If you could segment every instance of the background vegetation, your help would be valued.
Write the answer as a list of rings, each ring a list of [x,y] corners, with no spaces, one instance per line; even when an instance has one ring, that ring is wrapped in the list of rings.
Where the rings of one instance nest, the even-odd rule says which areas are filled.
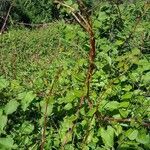
[[[1,25],[2,26],[9,7],[13,5],[5,29],[8,29],[0,37],[0,139],[0,150],[6,150],[17,149],[21,150],[56,149],[75,150],[73,149],[94,150],[150,150],[150,136],[149,132],[150,126],[150,53],[149,49],[150,45],[149,41],[150,31],[149,17],[150,12],[149,5],[145,0],[131,1],[122,2],[118,1],[84,1],[87,9],[93,23],[93,29],[95,34],[96,44],[96,55],[94,65],[94,71],[90,83],[89,98],[85,97],[81,105],[81,100],[87,91],[85,81],[89,64],[89,53],[90,47],[88,35],[73,18],[70,11],[61,5],[57,5],[47,0],[40,1],[26,0],[2,1],[0,9]],[[84,15],[83,9],[80,8],[75,1],[68,0],[63,3],[75,8],[75,13],[80,11]]]

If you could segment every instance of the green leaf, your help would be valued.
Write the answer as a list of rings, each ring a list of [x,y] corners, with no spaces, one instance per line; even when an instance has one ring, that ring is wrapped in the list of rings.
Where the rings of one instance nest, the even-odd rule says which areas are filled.
[[[14,140],[12,138],[8,137],[4,138],[0,138],[0,146],[1,148],[6,150],[7,149],[16,149],[17,147],[18,146],[14,145]]]
[[[50,100],[46,99],[45,99],[40,102],[41,110],[42,113],[45,114],[46,108],[47,107],[47,110],[46,115],[50,116],[52,112],[53,109],[54,99],[52,96],[51,98],[48,99]],[[48,101],[48,105],[47,103]],[[48,106],[46,106],[46,105],[47,105]]]
[[[132,51],[132,55],[138,55],[142,52],[137,48],[134,48]]]
[[[121,40],[118,40],[114,43],[118,46],[119,46],[123,44],[125,42]]]
[[[68,91],[66,95],[66,96],[63,101],[65,103],[69,103],[71,102],[76,98],[82,97],[80,96],[84,93],[82,91],[76,90],[71,90],[73,91]]]
[[[78,5],[77,4],[73,4],[73,6],[72,7],[76,10],[78,10]]]
[[[78,36],[82,37],[83,38],[87,37],[86,36],[85,32],[79,31],[78,32]]]
[[[16,111],[19,105],[19,103],[15,100],[10,100],[6,105],[4,109],[5,113],[7,114],[5,115],[11,114]]]
[[[112,59],[108,56],[106,52],[107,52],[112,48],[108,45],[101,45],[101,49],[106,53],[101,52],[100,54],[102,55],[102,54],[106,55],[104,56],[103,57],[105,58],[105,56],[107,57],[109,57],[109,58],[106,58],[107,59],[111,59],[110,60]]]
[[[121,82],[123,82],[127,80],[127,77],[123,75],[123,76],[120,77]]]
[[[150,65],[148,60],[145,58],[146,59],[142,58],[144,59],[139,60],[139,64],[138,62],[139,66],[138,71],[141,72],[148,71],[149,69],[149,65]]]
[[[90,109],[88,113],[87,112],[87,116],[93,116],[93,115],[96,111],[96,107],[95,107],[91,109]]]
[[[32,133],[33,129],[34,131],[34,125],[27,121],[26,121],[22,124],[21,129],[21,133],[25,134],[29,134]]]
[[[135,31],[140,32],[144,32],[145,28],[141,27],[139,27],[135,29],[137,30]]]
[[[119,104],[119,108],[127,108],[128,107],[130,103],[128,102],[122,102],[120,103]]]
[[[69,103],[65,105],[64,109],[66,110],[70,110],[72,108],[72,104],[70,103]]]
[[[150,72],[146,73],[146,74],[142,76],[142,81],[145,83],[143,84],[147,84],[150,83]]]
[[[122,117],[126,118],[128,115],[130,111],[126,109],[119,109],[119,111]]]
[[[74,150],[74,146],[71,144],[67,144],[66,146],[65,144],[65,149],[68,150]]]
[[[105,12],[99,12],[98,20],[101,21],[103,21],[108,18],[108,17]]]
[[[106,131],[104,128],[101,128],[100,130],[100,134],[102,138],[103,142],[105,145],[106,146],[110,148],[112,148],[114,144],[114,129],[110,126],[108,126]]]
[[[4,88],[8,87],[9,83],[7,80],[2,77],[0,77],[0,90],[4,89]]]
[[[16,80],[12,80],[11,83],[11,89],[14,90],[18,90],[18,92],[21,88],[20,83]]]
[[[84,107],[80,109],[80,114],[84,116],[86,113],[85,112],[85,108]]]
[[[109,101],[103,100],[101,102],[101,106],[100,104],[98,109],[100,113],[102,110],[103,112],[103,109],[106,105],[108,102]]]
[[[121,125],[120,124],[116,124],[115,127],[115,134],[118,136],[122,133],[123,129]]]
[[[72,115],[69,117],[69,121],[72,122],[76,120],[77,118],[77,116],[76,115]]]
[[[148,134],[145,133],[147,132],[139,131],[138,134],[137,138],[136,136],[136,141],[142,144],[149,144],[150,142],[150,135]]]
[[[5,115],[1,115],[0,118],[0,134],[2,132],[7,123],[7,116]]]
[[[131,99],[133,94],[132,92],[129,92],[121,96],[122,99]]]
[[[87,140],[88,145],[91,141],[92,141],[94,133],[94,131],[92,129],[88,135]]]
[[[132,87],[131,85],[124,85],[126,86],[122,89],[125,91],[129,91],[133,88]]]
[[[138,134],[138,130],[133,130],[128,136],[129,139],[131,140],[135,140],[136,139]]]
[[[98,28],[101,27],[102,24],[103,23],[97,20],[95,20],[94,23],[94,27]]]
[[[33,94],[33,91],[28,91],[30,92],[25,92],[21,93],[18,95],[18,99],[22,100],[21,101],[21,106],[24,111],[26,111],[27,108],[34,99],[36,96],[36,94]]]
[[[68,5],[72,5],[73,4],[72,0],[67,0],[66,3]]]
[[[112,111],[116,109],[118,109],[119,103],[116,101],[112,101],[108,103],[107,103],[105,107],[105,109]]]

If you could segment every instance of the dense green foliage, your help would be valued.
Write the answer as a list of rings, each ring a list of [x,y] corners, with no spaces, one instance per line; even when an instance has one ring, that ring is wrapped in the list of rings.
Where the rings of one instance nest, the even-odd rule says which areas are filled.
[[[59,14],[55,7],[56,7],[52,2],[54,1],[52,0],[0,0],[3,2],[0,2],[0,24],[2,24],[3,23],[8,10],[11,4],[12,6],[12,10],[11,8],[10,16],[8,20],[9,26],[12,25],[20,23],[26,23],[30,24],[41,23],[47,23],[52,21],[52,19],[58,19],[59,16],[57,15]]]
[[[26,149],[35,150],[39,149],[42,141],[43,130],[46,126],[45,147],[46,150],[53,149],[59,149],[72,150],[77,149],[90,150],[108,150],[112,149],[121,150],[150,150],[149,120],[150,116],[150,97],[149,93],[150,89],[150,58],[149,49],[150,45],[149,40],[150,32],[149,15],[148,17],[149,9],[143,0],[136,3],[126,4],[117,5],[106,2],[102,2],[99,7],[96,7],[92,17],[96,40],[96,49],[95,70],[91,81],[90,98],[93,104],[92,108],[89,107],[88,99],[84,101],[81,108],[79,107],[80,99],[86,93],[85,81],[88,65],[89,40],[87,35],[78,24],[68,24],[63,21],[53,22],[48,27],[39,29],[32,30],[21,28],[12,28],[5,34],[0,37],[0,132],[0,149],[5,150],[17,149],[22,150]]]

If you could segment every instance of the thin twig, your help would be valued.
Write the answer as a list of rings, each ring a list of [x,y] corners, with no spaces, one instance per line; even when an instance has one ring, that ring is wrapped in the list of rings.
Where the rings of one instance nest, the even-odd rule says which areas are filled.
[[[16,25],[21,25],[35,27],[40,27],[47,26],[52,24],[54,23],[38,23],[40,24],[36,23],[38,24],[31,23],[33,24],[27,23],[20,22],[22,23],[18,22],[15,22]]]
[[[107,87],[105,91],[101,93],[101,94],[98,98],[99,102],[97,106],[96,105],[96,110],[92,117],[91,116],[91,121],[90,119],[88,130],[89,128],[93,118],[95,117],[95,113],[97,118],[98,114],[97,115],[98,109],[101,103],[100,103],[103,97],[112,86],[115,81],[120,78],[120,76],[124,75],[128,70],[129,69],[126,70],[115,79],[114,79],[111,81],[110,82]],[[134,26],[132,31],[130,32],[129,36],[125,41],[123,44],[124,45],[129,39],[130,41],[130,39],[136,30],[137,26],[140,22],[142,18],[142,16],[145,14],[145,10],[143,14],[143,15],[140,16],[141,17],[137,19],[135,26]],[[147,123],[143,122],[142,125],[149,127],[150,125],[149,123]],[[87,132],[87,134],[83,137],[88,137],[89,132]],[[88,138],[84,139],[84,142],[86,142],[86,139]]]
[[[50,97],[51,97],[54,86],[55,85],[57,81],[60,76],[61,71],[62,73],[62,68],[61,70],[59,69],[52,83],[51,88],[47,96],[45,109],[44,118],[44,123],[42,136],[41,143],[41,150],[45,149],[44,148],[45,142],[46,131],[47,123],[47,113],[49,101]]]
[[[10,13],[12,6],[11,4],[9,8],[10,9],[8,9],[6,17],[5,17],[3,25],[0,31],[0,36],[3,32],[5,27]]]
[[[124,118],[126,119],[119,118],[105,117],[102,119],[100,119],[101,121],[112,122],[127,123],[131,123],[131,121],[133,121],[137,123],[138,123],[137,119],[131,118]],[[150,126],[150,125],[149,121],[143,120],[142,123],[142,125],[149,128]]]
[[[71,13],[75,19],[86,31],[89,35],[90,50],[89,51],[89,64],[86,76],[85,82],[85,86],[87,90],[86,93],[84,93],[80,99],[80,100],[77,112],[76,111],[76,116],[79,116],[79,113],[82,106],[85,98],[89,99],[88,100],[88,104],[90,108],[92,108],[92,104],[93,105],[90,99],[89,90],[90,92],[90,83],[92,78],[93,72],[95,67],[94,62],[96,54],[95,37],[91,22],[90,23],[90,19],[89,17],[86,13],[82,15],[80,12],[75,12],[74,8],[71,7],[66,4],[59,1],[55,1],[55,3],[58,3],[70,9]],[[80,7],[80,11],[85,8],[83,5],[84,3],[80,0],[80,1],[77,2],[81,4],[83,4]],[[76,124],[77,123],[74,123],[69,132],[73,132],[74,127],[75,129]],[[63,148],[64,144],[64,142],[62,146]],[[86,17],[86,18],[84,17],[85,15]]]

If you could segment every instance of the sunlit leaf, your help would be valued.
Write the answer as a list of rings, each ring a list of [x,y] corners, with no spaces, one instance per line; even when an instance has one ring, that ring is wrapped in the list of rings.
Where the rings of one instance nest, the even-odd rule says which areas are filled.
[[[136,139],[138,134],[138,130],[133,130],[128,136],[129,139],[131,140],[135,140]]]
[[[22,100],[21,101],[21,106],[24,111],[26,111],[27,108],[34,99],[36,96],[37,95],[32,92],[34,91],[28,91],[30,92],[25,92],[21,93],[18,95],[18,99]]]
[[[106,104],[104,108],[108,110],[112,111],[116,109],[118,109],[119,103],[120,102],[114,101],[110,101],[110,102]]]
[[[17,147],[18,146],[14,145],[14,140],[12,138],[8,137],[4,138],[0,138],[0,147],[5,150],[6,149],[16,149]]]
[[[4,89],[4,88],[8,87],[9,83],[7,80],[2,77],[0,77],[0,90]]]
[[[111,126],[107,126],[107,130],[106,130],[103,128],[100,129],[100,132],[103,142],[107,147],[112,148],[114,144],[114,130]]]
[[[6,114],[9,115],[7,114],[11,114],[16,111],[19,105],[19,103],[15,100],[10,100],[6,105],[4,109]]]

